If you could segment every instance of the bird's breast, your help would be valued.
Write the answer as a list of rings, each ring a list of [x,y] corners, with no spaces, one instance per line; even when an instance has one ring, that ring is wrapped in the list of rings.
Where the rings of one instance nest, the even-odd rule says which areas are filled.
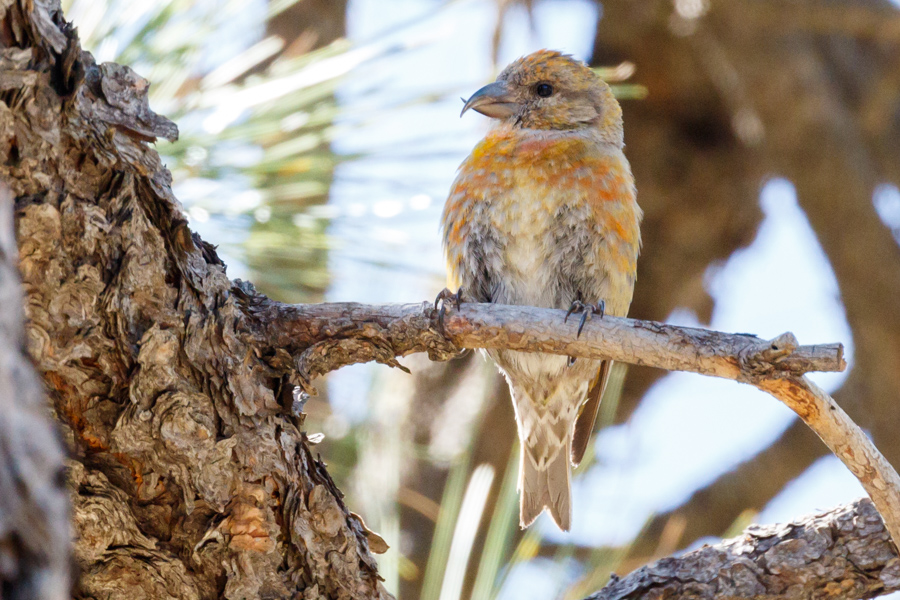
[[[622,151],[579,136],[517,135],[488,134],[463,164],[449,196],[444,217],[445,242],[452,275],[460,282],[480,268],[491,275],[492,290],[490,296],[493,302],[559,307],[565,287],[573,287],[573,279],[603,279],[602,270],[610,267],[621,273],[633,275],[639,240],[638,224],[641,214],[634,201],[633,181]]]

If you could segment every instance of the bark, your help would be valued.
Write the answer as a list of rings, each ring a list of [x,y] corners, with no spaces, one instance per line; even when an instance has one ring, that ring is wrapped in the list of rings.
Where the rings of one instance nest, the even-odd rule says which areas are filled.
[[[64,600],[70,593],[70,554],[68,501],[63,483],[63,455],[61,441],[48,413],[44,390],[25,351],[22,306],[23,299],[16,264],[17,254],[12,222],[12,200],[7,189],[0,191],[0,304],[4,307],[0,314],[0,491],[0,572],[3,596],[14,599],[33,599]]]
[[[876,597],[900,589],[900,559],[869,500],[862,500],[787,524],[749,527],[742,536],[693,551],[676,558],[667,558],[642,568],[621,579],[615,577],[600,591],[590,596],[588,600],[678,600],[730,600],[735,598],[761,600],[776,598],[804,600],[810,599],[851,600]]]
[[[349,512],[322,463],[314,457],[302,431],[302,420],[285,415],[281,403],[290,403],[291,388],[270,364],[272,347],[261,348],[246,334],[247,321],[213,248],[192,234],[170,189],[170,177],[146,142],[176,135],[176,127],[147,108],[147,82],[122,65],[97,65],[80,48],[74,30],[64,22],[57,2],[41,1],[4,4],[0,80],[0,173],[16,198],[16,223],[26,300],[28,348],[52,396],[57,414],[72,430],[77,462],[71,473],[76,560],[81,570],[76,597],[219,598],[282,597],[385,598],[361,521]]]

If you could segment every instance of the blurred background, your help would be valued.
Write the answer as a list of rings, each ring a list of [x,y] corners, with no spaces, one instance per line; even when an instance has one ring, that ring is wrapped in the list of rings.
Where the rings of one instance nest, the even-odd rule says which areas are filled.
[[[644,212],[644,246],[631,316],[773,337],[790,329],[804,343],[841,341],[849,349],[849,372],[817,377],[895,465],[900,465],[900,140],[900,14],[897,3],[881,0],[149,0],[68,0],[65,12],[98,60],[125,63],[151,81],[151,107],[179,123],[180,141],[159,144],[192,227],[218,248],[231,276],[252,281],[263,293],[287,302],[413,302],[431,300],[445,284],[437,221],[457,166],[489,126],[480,114],[458,119],[461,102],[511,60],[542,47],[564,50],[588,62],[613,84],[625,111],[626,142]],[[858,483],[794,415],[766,394],[733,382],[619,365],[602,410],[592,452],[575,474],[573,532],[562,535],[545,516],[524,533],[517,526],[515,425],[507,390],[492,364],[475,355],[445,364],[432,364],[419,355],[404,360],[412,375],[377,365],[361,365],[333,373],[306,406],[308,431],[325,435],[317,448],[352,506],[392,547],[378,559],[387,589],[404,599],[580,598],[652,559],[738,532],[748,524],[784,521],[864,495]]]

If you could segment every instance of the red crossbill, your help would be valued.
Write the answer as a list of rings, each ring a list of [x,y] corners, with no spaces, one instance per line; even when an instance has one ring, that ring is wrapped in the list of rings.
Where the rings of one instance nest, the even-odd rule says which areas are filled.
[[[585,64],[559,52],[542,50],[513,62],[491,83],[472,95],[463,106],[495,119],[494,125],[461,166],[449,193],[442,219],[443,239],[451,289],[460,288],[466,301],[558,308],[625,316],[632,300],[639,249],[641,211],[636,202],[633,175],[624,154],[622,111],[607,85]],[[545,508],[562,530],[571,528],[571,463],[576,466],[584,456],[610,370],[610,362],[495,349],[488,352],[506,378],[511,389],[522,452],[519,471],[520,525],[527,528]]]

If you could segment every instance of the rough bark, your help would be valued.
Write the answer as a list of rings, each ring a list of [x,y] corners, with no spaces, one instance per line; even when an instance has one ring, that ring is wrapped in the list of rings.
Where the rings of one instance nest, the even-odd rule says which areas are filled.
[[[588,600],[729,600],[737,598],[749,600],[796,599],[856,600],[875,597],[900,589],[900,560],[870,501],[862,500],[787,524],[750,527],[739,537],[693,551],[676,558],[666,558],[638,570],[621,579],[615,578],[599,592],[590,596]]]
[[[282,597],[385,598],[361,521],[348,511],[322,463],[314,457],[301,429],[302,421],[283,414],[282,401],[290,402],[290,387],[269,363],[271,347],[261,348],[246,333],[246,319],[213,248],[192,234],[170,189],[170,176],[146,141],[176,135],[176,127],[147,108],[147,83],[125,66],[95,64],[61,14],[58,3],[48,1],[4,3],[0,33],[0,174],[16,198],[16,225],[26,300],[28,348],[52,395],[57,414],[72,429],[78,464],[71,471],[76,560],[81,570],[77,597],[217,598]]]
[[[3,596],[16,600],[34,599],[63,600],[70,594],[70,553],[68,501],[63,483],[63,456],[61,440],[51,420],[43,387],[25,350],[22,304],[23,298],[16,266],[17,253],[12,220],[12,199],[7,189],[0,191],[0,306],[4,307],[0,312],[0,491],[0,584]]]

